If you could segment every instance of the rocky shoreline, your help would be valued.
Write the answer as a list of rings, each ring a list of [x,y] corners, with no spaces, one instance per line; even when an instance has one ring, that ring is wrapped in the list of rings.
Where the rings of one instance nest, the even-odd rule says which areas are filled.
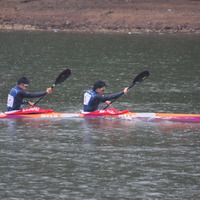
[[[69,0],[59,0],[55,1],[49,0],[7,0],[5,1],[0,1],[0,31],[42,31],[65,32],[105,33],[126,33],[130,34],[135,33],[173,33],[200,34],[200,25],[199,21],[200,17],[200,0],[142,0],[144,1],[136,0],[104,0],[100,1],[94,0]]]

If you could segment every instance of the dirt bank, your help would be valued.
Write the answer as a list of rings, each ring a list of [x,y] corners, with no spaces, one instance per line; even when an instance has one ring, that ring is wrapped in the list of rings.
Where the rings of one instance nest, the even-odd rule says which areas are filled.
[[[54,31],[77,32],[100,32],[133,33],[139,32],[148,33],[187,33],[200,34],[200,0],[100,0],[54,0],[0,0],[0,31],[9,30],[31,30]]]

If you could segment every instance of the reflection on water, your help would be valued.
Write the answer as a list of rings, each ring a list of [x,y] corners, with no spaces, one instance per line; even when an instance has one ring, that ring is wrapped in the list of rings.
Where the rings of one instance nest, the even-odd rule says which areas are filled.
[[[107,199],[111,200],[122,199],[171,199],[175,200],[190,199],[199,199],[200,153],[200,125],[196,123],[130,121],[126,120],[88,119],[6,119],[0,121],[0,175],[0,199],[53,199],[94,200]],[[82,95],[86,89],[90,89],[95,81],[101,79],[109,85],[107,93],[117,92],[129,85],[137,74],[145,69],[149,70],[151,74],[148,79],[132,88],[130,93],[119,98],[113,105],[117,109],[121,110],[128,109],[132,111],[147,112],[199,113],[199,65],[200,61],[199,52],[199,36],[151,35],[107,35],[24,33],[17,33],[0,33],[0,66],[2,79],[0,83],[0,110],[5,110],[7,94],[10,88],[14,86],[17,79],[23,75],[28,77],[31,83],[28,91],[40,91],[52,85],[59,72],[68,67],[73,71],[71,77],[55,88],[52,94],[45,97],[38,105],[44,108],[53,109],[57,112],[79,112],[82,108]]]
[[[31,194],[32,198],[36,198],[47,199],[53,197],[56,199],[86,199],[90,198],[97,199],[123,199],[123,194],[127,199],[131,199],[134,192],[137,198],[144,199],[148,196],[153,196],[153,199],[158,198],[163,198],[165,193],[171,194],[175,199],[195,197],[199,195],[198,185],[199,169],[198,161],[199,145],[199,125],[194,123],[158,122],[149,122],[137,121],[94,119],[85,119],[53,120],[21,119],[5,120],[1,121],[1,171],[5,172],[2,174],[1,197],[5,200],[7,196],[15,198],[27,198]],[[190,193],[185,192],[186,186]]]

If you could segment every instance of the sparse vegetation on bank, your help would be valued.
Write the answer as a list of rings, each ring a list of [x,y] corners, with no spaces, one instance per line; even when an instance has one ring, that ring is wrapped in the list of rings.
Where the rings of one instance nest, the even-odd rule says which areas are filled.
[[[54,1],[50,0],[0,0],[0,30],[28,30],[33,31],[37,30],[42,31],[53,31],[76,32],[100,32],[123,33],[185,33],[200,34],[200,25],[199,21],[200,17],[200,0],[167,0],[169,1],[161,0],[104,0],[100,1],[94,0],[58,0]]]

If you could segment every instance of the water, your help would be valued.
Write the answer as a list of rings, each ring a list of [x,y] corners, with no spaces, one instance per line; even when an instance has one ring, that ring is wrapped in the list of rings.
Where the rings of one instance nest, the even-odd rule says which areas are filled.
[[[8,120],[0,120],[0,147],[1,151],[0,164],[0,200],[33,199],[58,199],[86,200],[114,199],[199,199],[200,154],[200,125],[195,123],[150,122],[96,119],[50,119],[18,119]],[[113,105],[116,109],[129,109],[133,111],[187,113],[200,113],[199,100],[200,84],[199,86],[200,41],[199,36],[183,35],[100,35],[37,33],[17,33],[0,33],[0,67],[1,71],[0,110],[4,111],[8,91],[14,86],[18,78],[26,75],[32,83],[28,91],[42,91],[53,84],[57,75],[65,68],[70,68],[73,74],[62,84],[56,86],[52,94],[46,96],[38,105],[43,108],[52,109],[58,112],[79,112],[82,108],[82,96],[85,90],[90,89],[96,80],[103,79],[108,85],[108,93],[118,92],[130,84],[136,75],[145,69],[149,70],[151,74],[149,78],[142,83],[133,87],[130,93],[119,98]]]

